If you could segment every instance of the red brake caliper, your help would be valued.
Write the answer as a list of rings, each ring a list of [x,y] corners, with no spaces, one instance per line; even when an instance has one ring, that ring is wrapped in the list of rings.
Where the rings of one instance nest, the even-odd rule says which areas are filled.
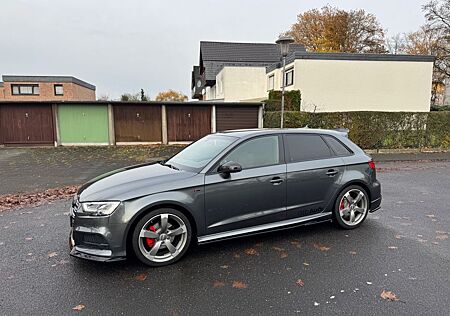
[[[153,247],[155,243],[155,239],[150,238],[146,238],[145,240],[148,247],[151,248]],[[154,226],[150,226],[148,229],[149,231],[156,232],[156,230]]]
[[[339,209],[341,211],[345,208],[344,201],[344,199],[342,199],[340,204]]]

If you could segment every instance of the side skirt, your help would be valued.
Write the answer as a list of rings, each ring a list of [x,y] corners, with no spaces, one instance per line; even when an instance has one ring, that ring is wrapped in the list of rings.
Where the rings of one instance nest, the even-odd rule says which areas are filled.
[[[330,221],[332,217],[332,212],[327,212],[325,213],[316,214],[298,218],[292,219],[250,227],[233,230],[224,232],[201,236],[198,237],[198,244],[203,244],[216,241],[228,239],[237,238],[244,236],[250,235],[259,234],[271,231],[282,230],[304,225]]]

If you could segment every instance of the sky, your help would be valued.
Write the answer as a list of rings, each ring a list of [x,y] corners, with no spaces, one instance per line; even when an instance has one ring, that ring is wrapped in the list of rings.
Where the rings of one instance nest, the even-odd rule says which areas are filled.
[[[111,99],[118,99],[122,93],[137,93],[142,88],[153,99],[158,92],[170,89],[179,90],[190,97],[191,67],[198,64],[200,40],[246,42],[274,42],[280,33],[287,30],[296,20],[296,16],[301,12],[328,4],[347,10],[361,8],[375,15],[389,35],[414,31],[425,22],[421,8],[428,0],[345,0],[339,1],[303,0],[130,0],[0,0],[0,75],[71,75],[97,86],[97,97],[107,96]]]

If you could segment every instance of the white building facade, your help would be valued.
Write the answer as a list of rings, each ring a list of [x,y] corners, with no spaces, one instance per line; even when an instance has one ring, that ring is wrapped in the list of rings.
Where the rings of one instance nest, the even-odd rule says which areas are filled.
[[[285,83],[286,90],[300,90],[302,96],[301,111],[314,112],[364,111],[425,112],[430,110],[433,64],[434,56],[373,54],[319,53],[310,53],[300,49],[291,52],[287,57]],[[242,101],[262,101],[268,98],[269,90],[281,90],[282,82],[282,68],[280,63],[245,65],[222,62],[222,66],[216,67],[214,80],[211,80],[211,71],[209,83],[204,85],[201,96],[203,100]],[[247,55],[251,55],[251,51],[247,51]]]

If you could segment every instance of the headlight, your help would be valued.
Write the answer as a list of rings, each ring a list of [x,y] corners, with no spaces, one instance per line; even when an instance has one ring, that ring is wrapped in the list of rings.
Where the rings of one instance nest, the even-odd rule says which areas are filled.
[[[87,215],[102,216],[104,216],[112,214],[116,208],[120,205],[120,202],[114,201],[110,201],[106,202],[85,202],[81,203],[83,212]]]

